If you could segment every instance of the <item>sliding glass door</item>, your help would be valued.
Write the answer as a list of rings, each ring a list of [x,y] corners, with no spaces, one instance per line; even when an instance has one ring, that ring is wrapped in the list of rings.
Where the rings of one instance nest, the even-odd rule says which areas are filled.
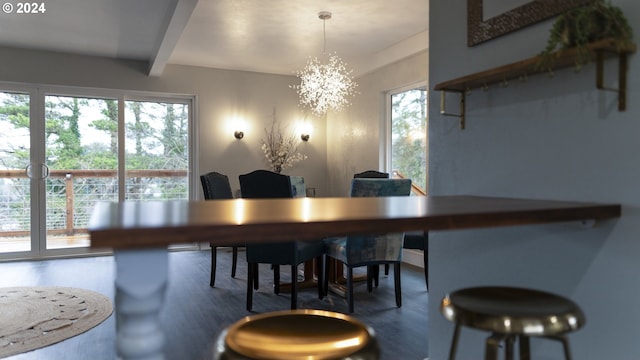
[[[190,139],[192,99],[188,98],[159,98],[155,96],[150,100],[138,95],[135,100],[126,100],[124,94],[96,95],[76,95],[82,91],[46,91],[37,89],[30,92],[0,92],[0,125],[4,131],[0,138],[0,258],[66,255],[89,251],[88,225],[92,209],[97,201],[135,201],[189,199],[191,144]]]
[[[89,247],[87,227],[92,207],[98,201],[118,201],[118,140],[118,125],[117,100],[55,95],[45,95],[45,162],[48,173],[45,186],[46,203],[46,250]]]

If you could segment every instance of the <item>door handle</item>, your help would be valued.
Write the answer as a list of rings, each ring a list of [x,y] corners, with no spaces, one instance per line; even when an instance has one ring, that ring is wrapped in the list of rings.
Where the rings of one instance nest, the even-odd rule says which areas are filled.
[[[49,167],[45,164],[41,164],[41,172],[42,176],[41,179],[45,179],[49,177],[49,173],[50,173]]]
[[[50,171],[48,166],[45,164],[40,164],[41,171],[41,175],[40,179],[46,179],[49,175]],[[30,179],[34,178],[33,170],[33,166],[34,165],[30,164],[26,166],[25,171],[26,176]]]
[[[30,179],[34,178],[33,177],[32,168],[33,168],[32,164],[30,164],[26,166],[25,171],[26,176]]]

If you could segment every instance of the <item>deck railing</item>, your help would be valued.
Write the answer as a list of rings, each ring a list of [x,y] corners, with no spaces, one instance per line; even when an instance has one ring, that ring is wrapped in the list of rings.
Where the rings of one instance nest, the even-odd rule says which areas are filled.
[[[422,196],[426,196],[426,190],[417,185],[413,182],[412,183],[412,187],[411,194],[414,195]],[[393,170],[392,173],[392,178],[402,179],[406,178],[406,175],[405,175],[398,170]]]
[[[45,184],[46,202],[47,235],[72,235],[86,232],[91,211],[96,201],[118,201],[118,179],[116,170],[51,170]],[[0,170],[0,237],[28,236],[30,232],[31,210],[30,181],[24,170]],[[127,170],[125,178],[125,198],[140,201],[158,199],[188,199],[188,189],[187,170]]]

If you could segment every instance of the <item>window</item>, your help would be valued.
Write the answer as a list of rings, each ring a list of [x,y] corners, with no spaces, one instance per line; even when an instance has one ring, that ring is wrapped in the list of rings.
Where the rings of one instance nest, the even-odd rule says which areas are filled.
[[[0,92],[0,152],[0,235],[0,253],[13,252],[25,252],[30,250],[31,246],[30,236],[31,202],[31,189],[30,182],[26,174],[29,170],[30,142],[30,98],[29,93],[15,92]]]
[[[188,135],[189,111],[187,104],[161,102],[126,101],[125,106],[125,153],[126,183],[125,200],[165,200],[188,199],[189,139]]]
[[[387,160],[387,171],[395,178],[411,178],[413,185],[413,194],[426,195],[428,182],[427,173],[428,146],[427,139],[427,92],[425,87],[413,87],[391,92],[388,95],[387,148],[386,154]]]

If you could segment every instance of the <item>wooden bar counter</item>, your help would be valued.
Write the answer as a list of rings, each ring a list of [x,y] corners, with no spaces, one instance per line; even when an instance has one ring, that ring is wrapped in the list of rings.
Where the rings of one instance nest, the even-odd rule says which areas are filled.
[[[312,239],[348,234],[420,230],[445,230],[539,224],[559,222],[609,219],[621,216],[621,205],[471,196],[429,196],[431,197],[250,199],[190,202],[185,201],[102,203],[96,205],[90,223],[91,246],[97,248],[113,247],[116,264],[116,281],[117,345],[119,355],[124,359],[135,358],[143,355],[161,359],[164,337],[158,318],[168,281],[168,261],[167,248],[168,244],[215,241],[220,245],[249,242],[265,242]]]

